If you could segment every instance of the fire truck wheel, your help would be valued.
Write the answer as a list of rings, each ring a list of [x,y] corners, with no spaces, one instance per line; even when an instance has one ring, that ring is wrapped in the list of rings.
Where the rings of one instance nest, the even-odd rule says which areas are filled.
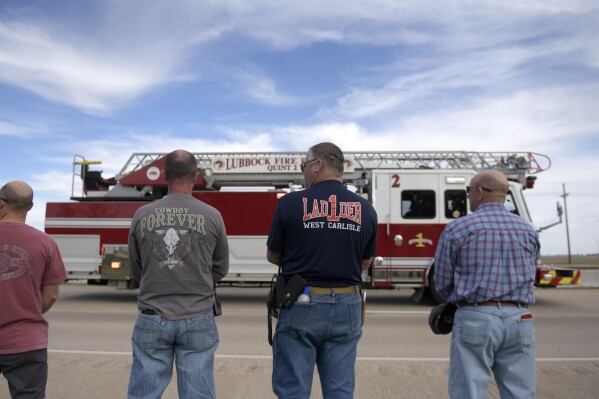
[[[433,265],[430,270],[428,278],[428,286],[427,291],[431,297],[432,296],[438,303],[442,303],[446,302],[446,298],[441,294],[437,291],[435,284],[435,270]]]

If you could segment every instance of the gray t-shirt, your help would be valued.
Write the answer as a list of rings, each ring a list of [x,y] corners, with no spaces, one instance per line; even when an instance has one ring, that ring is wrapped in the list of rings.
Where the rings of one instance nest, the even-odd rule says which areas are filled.
[[[137,302],[139,309],[153,309],[162,317],[169,320],[183,319],[207,313],[213,307],[214,283],[219,281],[227,274],[229,266],[229,254],[225,227],[221,214],[214,208],[194,198],[189,194],[170,194],[157,201],[142,207],[135,213],[129,234],[129,257],[133,278],[141,283]]]

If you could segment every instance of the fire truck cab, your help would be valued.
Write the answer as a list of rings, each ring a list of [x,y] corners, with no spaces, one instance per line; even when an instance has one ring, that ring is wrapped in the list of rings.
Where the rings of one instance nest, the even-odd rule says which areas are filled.
[[[434,257],[438,240],[445,226],[453,220],[470,213],[465,188],[476,172],[468,170],[399,170],[378,171],[373,173],[374,190],[372,200],[379,218],[379,237],[378,254],[368,280],[372,286],[381,287],[399,286],[416,288],[427,287],[438,300],[443,299],[434,289]],[[511,182],[505,205],[509,211],[531,221],[522,194],[522,186],[516,182]]]

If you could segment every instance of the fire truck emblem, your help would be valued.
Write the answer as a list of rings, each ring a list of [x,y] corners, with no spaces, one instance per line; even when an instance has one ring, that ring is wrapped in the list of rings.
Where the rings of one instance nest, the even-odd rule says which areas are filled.
[[[153,166],[149,168],[148,169],[146,173],[147,178],[151,181],[156,181],[160,176],[160,171],[157,167]]]
[[[423,233],[419,233],[415,236],[418,237],[414,239],[410,239],[408,242],[408,246],[409,245],[417,244],[414,246],[421,248],[426,246],[425,244],[431,245],[432,247],[433,243],[432,240],[424,238],[423,237]]]

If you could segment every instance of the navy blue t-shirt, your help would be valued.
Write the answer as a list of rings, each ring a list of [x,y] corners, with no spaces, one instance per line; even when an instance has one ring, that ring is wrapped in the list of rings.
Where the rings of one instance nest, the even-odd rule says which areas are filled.
[[[377,228],[377,215],[371,204],[364,198],[350,191],[338,180],[324,180],[305,190],[290,193],[282,197],[275,213],[267,243],[268,250],[281,253],[282,275],[287,278],[295,274],[300,274],[310,285],[327,287],[344,286],[361,283],[361,262],[374,256],[376,244]]]

